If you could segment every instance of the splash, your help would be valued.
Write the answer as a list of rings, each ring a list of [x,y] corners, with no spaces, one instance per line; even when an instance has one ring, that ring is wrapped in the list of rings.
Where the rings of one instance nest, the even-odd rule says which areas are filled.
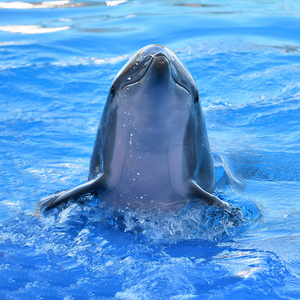
[[[66,206],[62,206],[47,213],[44,217],[46,219],[55,219],[56,226],[67,226],[74,225],[82,227],[96,223],[98,228],[114,230],[134,235],[136,239],[141,239],[151,243],[176,243],[184,241],[191,241],[201,239],[213,241],[218,241],[233,237],[239,234],[244,225],[249,221],[247,214],[238,208],[233,208],[231,213],[227,212],[220,208],[214,207],[204,206],[199,203],[190,203],[184,206],[179,210],[174,212],[168,212],[127,209],[123,209],[116,207],[90,196],[83,198],[83,203],[72,203]]]

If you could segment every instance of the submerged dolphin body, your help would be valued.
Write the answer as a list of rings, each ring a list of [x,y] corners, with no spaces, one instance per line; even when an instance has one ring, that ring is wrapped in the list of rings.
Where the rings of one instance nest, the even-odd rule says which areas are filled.
[[[166,47],[158,45],[149,45],[137,52],[120,71],[113,81],[104,111],[99,126],[91,159],[88,182],[72,189],[49,196],[41,200],[38,205],[39,209],[43,211],[50,209],[71,199],[75,199],[89,193],[94,193],[98,196],[103,196],[105,201],[121,207],[127,207],[169,210],[189,201],[198,200],[208,204],[222,207],[230,211],[230,205],[212,194],[214,190],[215,180],[214,168],[203,114],[196,86],[189,72],[174,53]]]

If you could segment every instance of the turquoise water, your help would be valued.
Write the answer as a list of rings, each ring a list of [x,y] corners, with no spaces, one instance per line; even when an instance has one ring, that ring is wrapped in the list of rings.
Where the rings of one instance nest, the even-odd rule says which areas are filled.
[[[0,299],[233,299],[300,299],[300,262],[299,258],[300,208],[299,200],[300,184],[300,120],[300,4],[295,1],[131,1],[64,1],[0,2]],[[58,190],[67,189],[85,181],[97,127],[112,79],[131,55],[142,47],[152,43],[164,44],[175,52],[191,72],[198,86],[216,167],[217,195],[240,209],[242,214],[233,218],[213,208],[187,207],[178,213],[155,214],[104,208],[88,198],[85,204],[71,203],[64,209],[56,209],[41,217],[33,215],[37,200]]]

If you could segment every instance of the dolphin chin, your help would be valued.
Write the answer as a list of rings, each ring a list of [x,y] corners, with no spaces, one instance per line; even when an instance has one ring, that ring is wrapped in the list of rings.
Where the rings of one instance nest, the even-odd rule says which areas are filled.
[[[38,209],[42,211],[50,209],[71,199],[77,199],[85,194],[93,193],[116,206],[149,209],[171,210],[190,201],[200,201],[206,204],[218,206],[230,211],[230,205],[213,195],[215,180],[214,167],[198,92],[194,80],[189,72],[171,50],[161,45],[149,45],[138,51],[125,65],[119,72],[113,81],[99,125],[91,158],[89,174],[87,182],[70,190],[61,192],[43,199],[38,204]]]

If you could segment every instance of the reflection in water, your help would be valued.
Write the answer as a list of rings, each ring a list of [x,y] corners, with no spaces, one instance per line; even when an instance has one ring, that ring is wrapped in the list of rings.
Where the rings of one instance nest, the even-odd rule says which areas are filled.
[[[75,6],[82,6],[82,5],[74,3],[70,3],[70,1],[66,0],[62,0],[58,1],[47,1],[38,3],[28,2],[17,1],[9,2],[1,2],[0,4],[0,8],[11,9],[36,9],[55,8],[70,7],[70,6],[74,7]]]
[[[69,26],[57,27],[44,27],[37,25],[8,25],[6,26],[0,26],[0,31],[4,31],[13,33],[32,34],[50,33],[55,32],[71,29],[70,28]]]
[[[113,1],[107,1],[104,3],[108,6],[114,6],[128,2],[124,0],[118,0],[120,1],[116,0],[115,0]]]
[[[33,9],[56,9],[69,8],[80,7],[103,6],[115,6],[128,2],[125,0],[121,0],[103,1],[97,2],[75,3],[68,0],[60,0],[56,1],[48,1],[33,3],[35,2],[24,2],[20,1],[6,2],[0,2],[0,9],[18,9],[22,10]],[[0,31],[23,34],[38,34],[51,33],[70,29],[70,26],[61,26],[49,27],[48,22],[47,26],[33,25],[11,25],[0,26]],[[119,27],[114,27],[112,28],[83,28],[85,29],[77,28],[79,30],[87,32],[109,32],[132,31],[132,28],[126,29]],[[70,22],[73,20],[69,18],[62,19],[57,20],[59,21]]]
[[[215,7],[219,7],[223,5],[219,5],[213,4],[215,5],[204,4],[188,3],[176,3],[174,4],[179,6],[194,7],[204,7],[208,8],[213,7],[211,8]]]
[[[59,8],[63,8],[91,6],[114,6],[128,2],[125,0],[117,0],[101,2],[91,3],[75,3],[71,2],[68,0],[60,0],[58,1],[46,1],[37,3],[29,2],[16,1],[10,2],[0,2],[0,8],[9,9],[40,9]]]

